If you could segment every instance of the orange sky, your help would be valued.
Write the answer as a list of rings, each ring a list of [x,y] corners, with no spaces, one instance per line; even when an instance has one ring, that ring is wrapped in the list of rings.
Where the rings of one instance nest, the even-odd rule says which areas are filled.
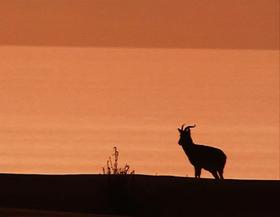
[[[0,15],[0,44],[5,45],[65,45],[111,47],[172,47],[195,48],[273,49],[279,48],[279,5],[279,0],[256,0],[252,1],[236,0],[232,1],[216,0],[201,0],[197,1],[179,0],[135,0],[18,0],[1,0]]]
[[[112,48],[2,47],[0,54],[1,75],[0,80],[0,96],[1,100],[0,117],[1,171],[12,172],[65,173],[100,172],[113,146],[118,145],[121,152],[121,160],[129,162],[139,173],[184,175],[193,176],[193,170],[177,143],[178,139],[177,127],[184,122],[198,124],[197,128],[193,130],[194,142],[212,145],[224,149],[229,158],[226,170],[226,177],[237,178],[257,178],[266,179],[279,178],[279,52],[275,51],[209,50],[169,49],[130,49]]]
[[[223,149],[229,155],[225,171],[225,178],[280,179],[279,136],[279,26],[279,9],[277,0],[235,1],[189,1],[136,1],[105,0],[95,1],[82,0],[78,1],[66,0],[49,1],[45,0],[2,0],[0,10],[0,164],[1,172],[42,173],[100,173],[113,147],[118,144],[121,155],[121,163],[128,162],[137,173],[193,176],[193,169],[177,142],[178,136],[177,127],[183,123],[198,124],[192,134],[195,142],[215,146]],[[206,171],[202,176],[207,177]]]

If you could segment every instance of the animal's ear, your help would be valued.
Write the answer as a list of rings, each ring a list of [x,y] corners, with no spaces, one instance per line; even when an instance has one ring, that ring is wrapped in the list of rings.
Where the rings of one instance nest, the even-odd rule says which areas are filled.
[[[181,132],[182,134],[182,130],[179,128],[177,128],[180,134]]]

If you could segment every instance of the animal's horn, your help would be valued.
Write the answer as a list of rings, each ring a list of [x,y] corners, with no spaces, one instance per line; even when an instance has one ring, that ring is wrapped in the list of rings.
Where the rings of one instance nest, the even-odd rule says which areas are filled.
[[[185,129],[185,131],[188,129],[196,127],[196,124],[195,124],[191,126],[187,126]]]
[[[195,128],[196,126],[196,124],[192,125],[194,126],[187,126],[190,128]]]

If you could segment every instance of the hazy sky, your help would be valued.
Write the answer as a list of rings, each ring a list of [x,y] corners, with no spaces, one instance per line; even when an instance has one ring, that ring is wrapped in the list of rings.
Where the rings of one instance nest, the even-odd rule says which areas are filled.
[[[71,172],[99,173],[116,144],[120,150],[122,163],[128,162],[139,173],[154,174],[193,175],[193,170],[179,145],[177,128],[184,122],[191,124],[196,123],[198,127],[192,131],[194,142],[215,146],[223,149],[229,155],[225,173],[226,178],[257,178],[266,179],[279,178],[279,52],[273,51],[162,49],[83,48],[51,47],[1,47],[0,58],[1,71],[0,84],[0,95],[1,101],[0,120],[1,171],[12,172],[64,173]]]

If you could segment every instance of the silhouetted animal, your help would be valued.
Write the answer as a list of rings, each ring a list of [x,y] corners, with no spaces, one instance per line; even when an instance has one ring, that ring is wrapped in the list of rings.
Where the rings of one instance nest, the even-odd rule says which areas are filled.
[[[192,139],[191,136],[190,128],[194,128],[196,125],[184,127],[184,123],[181,128],[182,129],[178,128],[178,130],[180,134],[180,138],[178,142],[179,145],[181,145],[190,162],[194,167],[195,171],[195,178],[200,178],[202,168],[208,171],[213,175],[215,179],[223,179],[223,172],[226,161],[226,156],[222,150],[216,148],[203,145],[194,144]]]

